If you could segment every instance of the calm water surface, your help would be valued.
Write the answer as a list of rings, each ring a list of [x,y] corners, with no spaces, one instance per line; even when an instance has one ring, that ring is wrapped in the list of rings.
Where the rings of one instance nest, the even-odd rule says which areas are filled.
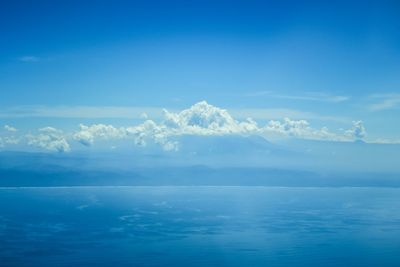
[[[87,188],[34,188],[0,189],[0,266],[210,266],[381,266],[400,266],[400,189],[378,188],[281,188],[259,187],[95,187]]]

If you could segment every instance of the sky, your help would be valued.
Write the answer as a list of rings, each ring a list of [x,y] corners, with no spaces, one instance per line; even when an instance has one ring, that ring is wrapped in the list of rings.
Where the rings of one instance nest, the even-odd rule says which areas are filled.
[[[51,151],[69,151],[71,142],[76,141],[90,146],[95,138],[134,134],[139,144],[143,135],[159,135],[210,134],[257,134],[271,139],[279,136],[332,141],[352,141],[361,139],[373,143],[398,143],[400,139],[400,18],[400,3],[396,1],[2,1],[0,5],[0,95],[0,145],[10,149],[19,142],[18,150],[31,145]],[[162,145],[174,151],[174,144],[164,140]]]

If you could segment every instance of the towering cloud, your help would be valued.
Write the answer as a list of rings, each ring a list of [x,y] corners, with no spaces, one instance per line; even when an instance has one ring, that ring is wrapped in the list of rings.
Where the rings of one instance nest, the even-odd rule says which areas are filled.
[[[176,132],[176,134],[187,134],[208,135],[217,134],[215,135],[232,134],[241,134],[250,133],[258,130],[257,123],[251,119],[241,122],[236,121],[227,111],[208,104],[205,100],[194,105],[190,108],[177,113],[172,113],[165,110],[165,120],[163,124],[167,127]]]

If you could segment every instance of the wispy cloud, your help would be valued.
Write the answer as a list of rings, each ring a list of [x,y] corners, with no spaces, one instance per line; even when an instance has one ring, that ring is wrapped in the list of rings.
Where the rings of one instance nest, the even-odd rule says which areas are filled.
[[[255,97],[266,96],[274,98],[286,99],[290,100],[311,101],[329,102],[333,103],[337,103],[347,101],[350,99],[350,96],[338,95],[332,95],[327,93],[321,92],[306,92],[303,94],[295,95],[281,94],[275,93],[271,91],[256,91],[258,92],[254,92],[246,94],[246,96],[251,97]]]
[[[400,139],[393,139],[377,138],[379,139],[372,140],[371,143],[382,144],[386,144],[391,145],[395,144],[399,145],[400,143]]]
[[[158,119],[162,119],[164,115],[162,107],[127,107],[105,106],[53,106],[19,106],[0,109],[0,118],[74,118],[91,119],[114,118],[125,118],[142,120],[147,118]],[[348,123],[351,119],[342,117],[332,116],[325,116],[311,112],[285,108],[228,108],[229,112],[238,119],[245,119],[249,117],[260,120],[280,119],[286,117],[294,119],[303,119],[327,121],[332,121]]]
[[[257,120],[264,120],[279,119],[287,117],[287,118],[298,119],[318,120],[323,121],[333,121],[337,122],[346,123],[351,122],[351,119],[345,117],[333,116],[327,116],[307,111],[303,111],[294,109],[282,108],[243,108],[239,109],[229,109],[230,113],[237,118],[242,119],[246,119],[244,118],[250,117]]]
[[[376,102],[370,105],[369,104],[369,109],[373,111],[387,110],[396,108],[400,106],[400,94],[396,93],[391,93],[393,94],[375,94],[370,96],[370,98],[374,100]]]
[[[29,106],[19,106],[1,109],[0,110],[0,118],[27,118],[32,117],[55,118],[89,118],[93,119],[100,118],[120,118],[143,119],[143,113],[154,118],[159,118],[163,116],[162,108],[152,107],[126,107],[104,106]]]
[[[256,97],[261,96],[272,95],[273,92],[271,91],[254,91],[256,92],[251,92],[244,94],[244,96],[249,97]]]
[[[30,56],[23,56],[18,58],[18,61],[23,62],[31,63],[40,61],[40,58],[36,56],[28,55]]]
[[[12,132],[16,132],[17,130],[17,129],[11,126],[7,125],[5,125],[4,128],[6,131]]]
[[[312,93],[314,94],[296,95],[275,95],[274,97],[278,98],[287,99],[297,100],[314,101],[328,102],[337,103],[347,101],[351,98],[347,96],[334,95],[322,94]]]

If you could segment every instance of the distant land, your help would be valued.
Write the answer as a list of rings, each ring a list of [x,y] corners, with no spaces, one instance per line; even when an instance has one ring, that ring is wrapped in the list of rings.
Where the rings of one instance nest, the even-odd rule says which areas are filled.
[[[41,153],[0,151],[0,187],[83,186],[168,186],[183,185],[187,186],[204,185],[249,186],[284,186],[325,187],[354,186],[400,187],[400,172],[396,163],[400,157],[399,145],[370,144],[359,142],[323,142],[303,140],[289,140],[285,143],[276,144],[259,137],[226,136],[222,137],[199,137],[188,136],[181,139],[182,146],[179,152],[167,152],[160,150],[153,150],[145,153],[139,149],[134,151],[116,151],[104,153]]]

